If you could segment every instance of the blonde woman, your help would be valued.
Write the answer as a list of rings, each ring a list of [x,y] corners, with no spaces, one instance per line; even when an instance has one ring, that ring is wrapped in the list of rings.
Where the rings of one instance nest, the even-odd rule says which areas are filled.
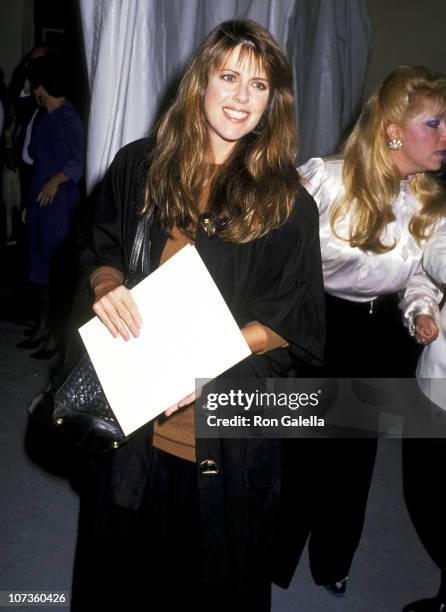
[[[108,171],[85,238],[82,258],[94,297],[93,309],[112,334],[128,340],[138,335],[142,316],[123,283],[138,218],[152,210],[154,216],[150,232],[152,270],[186,244],[194,243],[254,353],[230,371],[233,377],[266,378],[285,372],[296,360],[313,363],[321,362],[324,324],[324,311],[317,210],[313,200],[302,186],[295,165],[297,147],[291,67],[271,35],[259,25],[246,20],[222,23],[204,41],[185,72],[176,98],[161,121],[153,143],[143,139],[122,149]],[[194,408],[192,404],[142,428],[132,440],[114,453],[88,495],[84,496],[73,590],[74,609],[97,608],[120,605],[121,609],[151,609],[151,601],[158,602],[153,609],[225,610],[263,612],[270,609],[271,562],[269,550],[278,503],[280,467],[279,440],[195,440]],[[166,336],[166,340],[175,352],[175,338]],[[189,295],[178,295],[178,309]]]
[[[438,170],[446,157],[446,79],[432,75],[425,67],[401,66],[390,74],[366,104],[339,158],[312,159],[300,168],[304,183],[316,201],[320,216],[320,234],[324,279],[327,302],[327,336],[323,372],[330,377],[406,377],[414,374],[417,355],[415,346],[403,326],[398,308],[399,292],[404,291],[420,260],[424,243],[436,227],[444,223],[445,197],[439,186],[427,172]],[[376,439],[359,438],[358,432],[354,440],[308,440],[305,445],[289,445],[296,462],[302,453],[308,468],[307,485],[294,492],[302,529],[297,531],[294,552],[289,537],[290,553],[296,562],[308,535],[311,566],[316,582],[327,587],[334,595],[343,596],[352,560],[361,535],[376,452]],[[432,314],[426,303],[420,313]]]

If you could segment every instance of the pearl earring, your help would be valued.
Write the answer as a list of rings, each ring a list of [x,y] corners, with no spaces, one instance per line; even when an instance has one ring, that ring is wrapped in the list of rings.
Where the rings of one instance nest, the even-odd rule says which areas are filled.
[[[400,150],[403,148],[403,144],[401,140],[396,138],[392,138],[392,139],[388,141],[388,146],[390,150],[396,151]]]

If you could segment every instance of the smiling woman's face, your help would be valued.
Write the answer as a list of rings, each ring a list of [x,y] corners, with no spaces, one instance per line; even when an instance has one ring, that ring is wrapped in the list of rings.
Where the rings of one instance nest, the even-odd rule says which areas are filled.
[[[236,47],[225,59],[222,65],[210,75],[204,99],[204,109],[207,122],[212,151],[215,163],[223,163],[237,142],[256,127],[268,103],[270,88],[269,81],[263,68],[248,53],[240,59],[240,47]]]

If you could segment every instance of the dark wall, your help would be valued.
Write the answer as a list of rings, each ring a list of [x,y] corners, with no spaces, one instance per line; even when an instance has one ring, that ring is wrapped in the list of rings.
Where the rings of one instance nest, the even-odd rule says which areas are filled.
[[[446,0],[368,0],[368,4],[372,30],[372,51],[366,84],[365,93],[367,97],[375,86],[379,84],[394,67],[401,64],[413,64],[424,65],[433,70],[446,73],[446,41],[445,37],[446,17]]]
[[[77,0],[34,0],[34,37],[36,43],[44,42],[59,49],[65,58],[70,77],[70,90],[68,96],[81,114],[85,123],[87,118],[89,98],[88,83],[83,45],[81,24],[78,4]]]

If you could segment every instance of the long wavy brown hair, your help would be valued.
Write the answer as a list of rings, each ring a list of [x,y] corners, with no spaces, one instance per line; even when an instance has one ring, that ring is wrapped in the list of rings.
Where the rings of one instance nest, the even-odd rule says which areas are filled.
[[[191,60],[180,83],[176,98],[160,121],[146,179],[144,212],[154,205],[158,210],[161,228],[169,235],[174,225],[193,239],[200,213],[198,203],[203,194],[209,191],[207,210],[214,217],[217,234],[224,240],[242,243],[260,237],[285,222],[291,212],[300,183],[296,168],[297,138],[294,115],[294,101],[292,71],[288,61],[269,32],[255,22],[234,20],[220,24],[210,33]],[[221,68],[227,56],[238,46],[241,60],[246,57],[265,70],[269,82],[270,92],[267,107],[256,128],[237,142],[225,162],[216,169],[211,164],[212,156],[204,105],[204,99],[210,73]]]
[[[383,244],[381,237],[386,226],[395,219],[392,205],[399,192],[401,178],[389,150],[387,128],[390,122],[404,127],[406,121],[428,106],[433,114],[443,114],[446,109],[446,79],[442,76],[434,76],[428,69],[418,66],[400,66],[387,77],[378,90],[366,103],[360,116],[344,147],[343,183],[345,188],[345,194],[334,206],[331,216],[332,229],[336,234],[336,223],[349,215],[350,223],[349,241],[351,246],[377,253],[383,253],[391,250],[396,246]],[[409,229],[418,243],[428,238],[438,219],[446,214],[446,199],[443,191],[435,179],[427,173],[416,173],[410,183],[410,188],[421,203],[421,210],[411,218]]]

